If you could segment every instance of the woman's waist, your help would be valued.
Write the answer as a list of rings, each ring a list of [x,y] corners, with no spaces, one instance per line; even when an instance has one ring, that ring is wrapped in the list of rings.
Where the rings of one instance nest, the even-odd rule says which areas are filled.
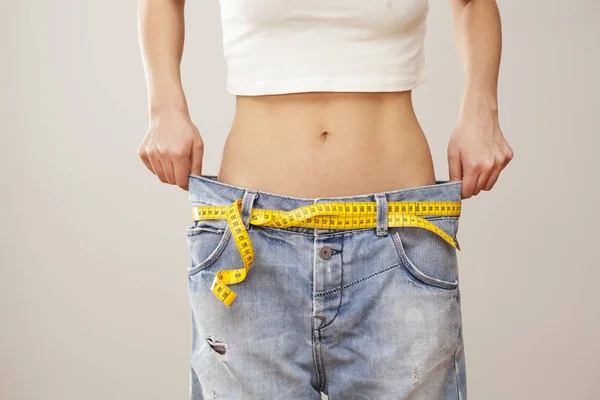
[[[430,150],[424,136],[416,135],[410,139],[399,140],[374,132],[375,140],[359,140],[333,134],[323,143],[310,143],[300,140],[296,141],[293,136],[279,137],[258,134],[232,135],[228,137],[223,151],[221,164],[218,176],[219,181],[235,185],[289,196],[306,197],[344,196],[378,192],[431,184],[435,183],[435,178]]]
[[[236,96],[236,111],[231,130],[232,134],[259,134],[281,137],[293,136],[296,141],[312,141],[316,139],[324,142],[332,135],[343,135],[349,139],[358,140],[364,137],[403,135],[422,134],[412,106],[411,93],[407,92],[316,92],[261,96]]]
[[[435,182],[430,151],[427,141],[415,117],[408,95],[404,93],[318,93],[277,96],[258,96],[263,98],[239,98],[233,125],[224,147],[221,167],[218,179],[223,182],[291,196],[312,197],[355,195],[431,184]]]

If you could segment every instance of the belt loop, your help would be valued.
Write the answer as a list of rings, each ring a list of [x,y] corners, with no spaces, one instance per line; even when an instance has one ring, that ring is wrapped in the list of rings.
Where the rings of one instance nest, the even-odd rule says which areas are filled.
[[[259,196],[256,190],[246,189],[243,195],[241,208],[240,213],[241,218],[245,228],[248,229],[250,224],[250,218],[253,205],[255,198]]]
[[[376,232],[377,236],[384,236],[388,234],[388,208],[386,194],[382,192],[375,194],[377,216],[376,217]]]

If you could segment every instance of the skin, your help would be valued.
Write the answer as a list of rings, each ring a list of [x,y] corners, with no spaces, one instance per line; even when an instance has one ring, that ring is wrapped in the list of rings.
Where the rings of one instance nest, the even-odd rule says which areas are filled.
[[[514,152],[506,140],[500,128],[498,118],[497,86],[502,44],[500,17],[495,0],[450,0],[453,16],[454,36],[464,72],[465,83],[458,122],[450,138],[448,149],[449,172],[451,181],[462,179],[462,197],[467,198],[476,195],[482,190],[489,191],[495,184],[501,172],[514,157]]]
[[[235,185],[297,197],[323,197],[353,195],[405,188],[436,183],[429,145],[414,113],[410,91],[399,92],[317,92],[259,96],[236,96],[236,113],[224,146],[217,180]],[[462,198],[466,199],[494,186],[500,173],[513,157],[513,151],[504,138],[498,123],[497,86],[501,47],[500,20],[495,0],[451,0],[455,41],[461,58],[465,79],[460,116],[448,144],[449,180],[462,180]],[[137,152],[146,167],[162,181],[188,190],[188,174],[201,175],[204,143],[198,130],[191,120],[181,82],[179,69],[184,41],[184,1],[170,0],[140,0],[138,4],[139,34],[148,90],[149,128]]]

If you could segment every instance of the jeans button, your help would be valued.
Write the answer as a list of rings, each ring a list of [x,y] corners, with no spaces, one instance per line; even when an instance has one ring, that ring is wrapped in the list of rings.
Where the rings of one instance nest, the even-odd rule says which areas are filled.
[[[332,254],[332,250],[331,248],[327,246],[324,246],[320,248],[319,252],[319,256],[323,259],[328,259],[330,258]]]

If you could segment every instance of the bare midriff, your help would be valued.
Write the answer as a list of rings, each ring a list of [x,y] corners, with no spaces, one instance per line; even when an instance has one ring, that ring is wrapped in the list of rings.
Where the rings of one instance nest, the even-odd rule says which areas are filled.
[[[410,91],[400,92],[318,92],[260,96],[237,96],[235,117],[225,144],[217,180],[222,182],[247,188],[290,196],[307,198],[349,196],[434,184],[435,177],[430,148],[414,112]]]

